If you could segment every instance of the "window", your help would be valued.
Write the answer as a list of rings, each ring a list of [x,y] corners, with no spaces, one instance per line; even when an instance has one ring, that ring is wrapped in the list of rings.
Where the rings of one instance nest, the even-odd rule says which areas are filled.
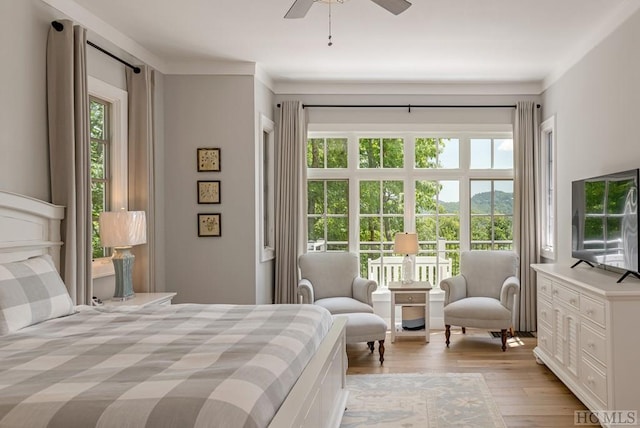
[[[348,251],[350,243],[349,192],[349,181],[345,171],[348,165],[348,139],[341,136],[336,137],[325,135],[325,136],[309,138],[307,146],[307,166],[309,171],[319,171],[318,179],[314,179],[312,172],[307,183],[308,188],[307,207],[307,224],[308,228],[307,251]]]
[[[540,125],[542,193],[541,220],[542,239],[540,252],[542,256],[555,261],[556,219],[556,191],[555,193],[556,181],[555,148],[555,116],[552,116]]]
[[[90,155],[91,163],[92,235],[93,276],[97,277],[112,273],[112,263],[100,263],[100,259],[110,255],[109,250],[100,246],[98,219],[101,212],[127,208],[127,94],[128,93],[89,76],[90,110]]]
[[[110,110],[110,103],[94,97],[90,97],[90,129],[91,185],[92,207],[92,259],[101,258],[109,255],[108,250],[100,245],[99,228],[99,216],[102,212],[111,210],[109,197],[111,189],[110,176],[110,157],[109,153],[112,145],[109,121],[111,115]]]
[[[308,251],[347,251],[349,242],[349,221],[348,212],[349,200],[348,196],[349,188],[349,180],[308,180],[308,242],[307,247]]]
[[[471,250],[507,250],[513,248],[513,180],[472,180],[470,184],[471,188],[470,206],[471,210],[470,222],[471,234]]]
[[[350,251],[360,254],[360,276],[376,279],[381,286],[401,278],[402,255],[393,253],[394,234],[405,231],[418,233],[420,252],[416,257],[416,279],[429,280],[437,289],[440,279],[459,273],[459,251],[469,249],[494,249],[511,248],[513,239],[513,146],[511,127],[507,125],[493,130],[475,131],[462,126],[459,131],[447,132],[310,132],[307,147],[308,203],[308,251]]]
[[[375,263],[385,263],[382,259],[385,254],[390,255],[393,249],[393,244],[396,233],[404,232],[404,182],[400,180],[361,180],[359,184],[359,251],[361,268],[368,266],[371,259]]]
[[[273,122],[265,116],[261,114],[260,119],[260,127],[261,131],[259,153],[262,161],[260,165],[260,186],[262,190],[260,197],[260,219],[261,261],[263,262],[275,258],[275,213],[274,209],[275,197],[275,178],[274,174],[275,168],[275,146],[274,133],[275,127]]]

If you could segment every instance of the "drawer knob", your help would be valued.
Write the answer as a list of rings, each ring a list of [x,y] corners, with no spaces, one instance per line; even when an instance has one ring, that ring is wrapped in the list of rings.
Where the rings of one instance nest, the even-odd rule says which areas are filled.
[[[557,290],[553,290],[553,294],[556,295],[560,294],[559,293],[559,291]]]
[[[589,341],[588,344],[587,344],[589,348],[595,348],[595,343],[591,341]]]
[[[576,303],[576,299],[570,299],[570,303],[573,305],[577,304]]]
[[[588,316],[589,315],[590,316],[594,314],[594,311],[592,309],[588,309],[586,312]]]
[[[413,296],[409,296],[408,299],[409,301],[413,301]]]
[[[545,316],[545,318],[547,314],[546,310],[541,310],[541,315]]]
[[[587,381],[589,384],[593,384],[594,382],[594,378],[591,376],[587,376]]]

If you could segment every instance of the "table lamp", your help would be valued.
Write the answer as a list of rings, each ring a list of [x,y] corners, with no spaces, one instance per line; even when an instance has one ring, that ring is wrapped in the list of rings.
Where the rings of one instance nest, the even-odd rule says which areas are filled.
[[[132,280],[132,275],[135,256],[130,251],[132,246],[146,243],[146,219],[144,211],[127,211],[123,209],[119,211],[100,213],[99,224],[101,244],[105,247],[111,247],[114,251],[112,258],[116,277],[114,298],[117,299],[125,300],[134,296]]]
[[[399,233],[395,235],[394,248],[394,252],[397,254],[405,254],[402,265],[402,284],[408,284],[414,282],[414,268],[412,260],[410,256],[419,253],[419,248],[417,234],[413,233],[408,233]]]

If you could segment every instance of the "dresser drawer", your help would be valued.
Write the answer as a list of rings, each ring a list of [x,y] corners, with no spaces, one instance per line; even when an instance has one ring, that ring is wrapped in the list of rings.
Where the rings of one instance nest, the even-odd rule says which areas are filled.
[[[582,351],[590,355],[592,358],[606,367],[607,363],[606,352],[606,338],[584,324],[581,325],[581,341]]]
[[[537,341],[539,347],[550,355],[553,355],[553,348],[552,335],[551,330],[541,325],[539,325],[537,333]]]
[[[581,305],[580,310],[583,317],[604,328],[606,328],[605,306],[604,302],[600,302],[586,296],[582,295],[581,298]]]
[[[537,280],[537,285],[538,293],[542,296],[548,298],[546,299],[551,299],[552,293],[552,280],[548,277],[544,275],[539,274]]]
[[[554,300],[562,302],[578,310],[580,309],[580,296],[577,292],[570,289],[557,283],[552,283],[552,293]]]
[[[552,328],[552,316],[553,316],[551,304],[547,300],[539,299],[537,303],[538,305],[538,321],[543,324],[550,329]]]
[[[581,364],[580,380],[583,386],[588,390],[606,406],[607,402],[607,382],[606,375],[596,368],[596,366],[583,357]]]
[[[395,300],[396,304],[422,304],[426,303],[426,293],[401,293],[395,292]]]

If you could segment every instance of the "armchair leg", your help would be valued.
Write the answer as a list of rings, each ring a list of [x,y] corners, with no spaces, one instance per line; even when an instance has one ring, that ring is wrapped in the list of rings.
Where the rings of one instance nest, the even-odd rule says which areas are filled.
[[[466,334],[466,327],[461,327],[463,335],[464,334]]]
[[[374,351],[374,342],[372,341],[368,342],[367,343],[367,344],[369,348],[371,353],[375,352]]]
[[[509,329],[510,337],[513,337],[511,338],[515,337],[514,330],[513,331],[513,327],[512,325]]]
[[[448,349],[450,342],[450,325],[445,325],[445,333],[446,345]]]
[[[506,329],[502,329],[501,331],[502,347],[503,352],[506,351],[507,335],[507,331]]]
[[[382,365],[384,361],[384,355],[385,349],[384,344],[384,340],[379,340],[379,360],[381,364]]]

